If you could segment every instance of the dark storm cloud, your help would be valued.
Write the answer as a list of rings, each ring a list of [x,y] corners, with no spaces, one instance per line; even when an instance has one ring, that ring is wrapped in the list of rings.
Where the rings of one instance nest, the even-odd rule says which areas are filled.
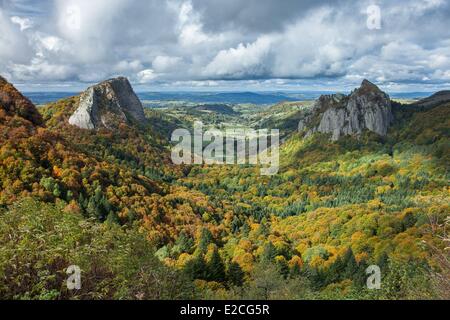
[[[284,0],[280,1],[268,0],[229,0],[225,1],[221,0],[193,0],[193,8],[202,14],[204,24],[207,30],[216,31],[220,31],[230,28],[236,28],[245,31],[260,33],[276,31],[280,31],[286,24],[292,23],[301,17],[308,14],[310,10],[325,5],[339,6],[343,1],[306,0],[302,1],[296,0]]]

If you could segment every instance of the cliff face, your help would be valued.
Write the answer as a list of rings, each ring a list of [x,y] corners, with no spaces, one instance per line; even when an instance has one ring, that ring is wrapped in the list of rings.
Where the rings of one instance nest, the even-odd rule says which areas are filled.
[[[146,121],[142,104],[136,95],[127,79],[123,77],[108,80],[89,88],[81,94],[78,108],[70,118],[69,123],[80,128],[86,129],[113,128],[119,123],[126,123],[137,122],[142,123]]]
[[[376,86],[365,79],[360,88],[354,91],[348,96],[340,94],[323,96],[319,98],[312,108],[304,111],[298,126],[299,131],[304,133],[308,136],[316,132],[330,134],[333,141],[337,140],[341,137],[347,135],[360,135],[365,129],[376,133],[382,136],[386,135],[389,127],[393,120],[390,98]]]

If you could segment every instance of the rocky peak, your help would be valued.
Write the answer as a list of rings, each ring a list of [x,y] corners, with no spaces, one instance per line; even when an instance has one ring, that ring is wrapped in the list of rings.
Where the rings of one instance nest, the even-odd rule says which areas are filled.
[[[360,93],[382,93],[382,91],[374,84],[366,79],[364,79],[359,89],[356,90]]]
[[[299,124],[299,131],[310,135],[317,132],[331,134],[332,140],[336,141],[341,137],[347,135],[360,135],[365,129],[376,133],[382,136],[386,135],[393,118],[390,98],[375,85],[367,80],[364,80],[359,88],[354,91],[348,96],[340,94],[323,96],[319,98],[311,109],[305,110]]]
[[[21,117],[29,121],[35,125],[42,125],[43,121],[41,116],[38,111],[34,105],[29,99],[25,97],[11,84],[7,80],[0,76],[0,110],[2,110],[5,115],[10,117],[17,116]]]
[[[108,80],[93,86],[88,89],[80,95],[79,105],[76,111],[69,119],[69,123],[80,128],[87,129],[93,129],[106,128],[111,129],[116,127],[121,123],[145,123],[146,120],[143,107],[139,99],[133,90],[127,78],[121,77]]]

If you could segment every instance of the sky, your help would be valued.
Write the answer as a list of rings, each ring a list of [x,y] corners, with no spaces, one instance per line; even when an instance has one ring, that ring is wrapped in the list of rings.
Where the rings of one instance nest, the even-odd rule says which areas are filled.
[[[355,1],[333,0],[166,0],[0,0],[0,74],[25,91],[77,91],[97,82],[120,75],[128,77],[138,91],[175,91],[179,90],[230,91],[313,91],[317,90],[346,91],[358,86],[365,77],[390,92],[429,92],[450,88],[450,0],[369,0]]]

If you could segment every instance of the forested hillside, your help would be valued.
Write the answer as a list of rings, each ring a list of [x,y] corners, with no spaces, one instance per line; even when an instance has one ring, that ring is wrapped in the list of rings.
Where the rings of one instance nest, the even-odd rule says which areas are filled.
[[[85,130],[69,125],[68,120],[78,107],[79,97],[68,98],[37,109],[11,85],[0,78],[0,297],[19,299],[119,298],[124,299],[234,298],[253,299],[396,299],[448,297],[448,288],[441,280],[448,278],[448,257],[444,253],[446,231],[445,222],[449,213],[450,102],[431,107],[392,104],[393,123],[385,137],[366,131],[360,136],[346,136],[332,142],[327,134],[317,133],[307,136],[296,131],[289,116],[297,120],[303,104],[295,105],[295,111],[286,110],[291,104],[272,108],[272,116],[267,120],[267,112],[260,114],[261,124],[280,128],[286,137],[280,156],[282,168],[277,176],[259,176],[259,168],[248,166],[176,166],[171,163],[167,128],[180,126],[178,119],[147,110],[148,123],[140,125],[123,123],[116,129]],[[83,272],[83,290],[70,292],[64,287],[65,269],[70,265],[79,265]],[[365,268],[377,264],[382,272],[382,290],[367,290]],[[226,108],[226,119],[240,114]],[[199,111],[216,112],[202,106]],[[279,117],[273,116],[279,108]]]

